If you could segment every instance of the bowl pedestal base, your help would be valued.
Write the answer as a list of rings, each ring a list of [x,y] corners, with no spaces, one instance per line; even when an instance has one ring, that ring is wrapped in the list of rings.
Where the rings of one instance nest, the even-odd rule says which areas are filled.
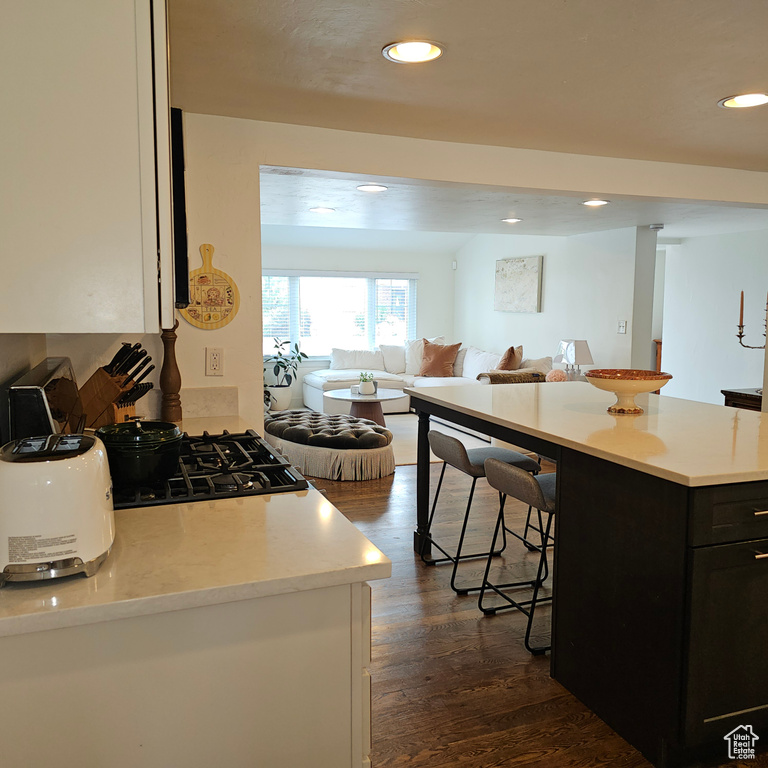
[[[645,410],[637,405],[634,400],[635,394],[633,393],[621,393],[615,392],[617,399],[616,403],[607,408],[608,413],[621,414],[642,414]]]

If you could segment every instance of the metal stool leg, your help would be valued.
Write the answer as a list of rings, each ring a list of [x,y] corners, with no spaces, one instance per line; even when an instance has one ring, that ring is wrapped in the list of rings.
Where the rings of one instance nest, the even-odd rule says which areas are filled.
[[[438,499],[446,468],[446,462],[443,462],[441,471],[425,533],[422,546],[420,553],[421,559],[426,563],[432,565],[442,562],[446,562],[450,557],[447,552],[437,545],[431,538],[431,528],[434,517]],[[424,554],[424,550],[428,542],[436,546],[447,557],[439,559],[427,559]]]
[[[459,561],[489,556],[489,552],[480,552],[468,554],[462,554],[464,541],[476,485],[478,478],[473,477],[456,552],[453,556],[431,537],[431,529],[444,476],[447,463],[443,463],[424,539],[424,543],[428,542],[441,552],[445,557],[427,559],[423,553],[423,548],[420,554],[423,561],[431,566],[451,561],[453,565],[450,583],[451,588],[458,594],[467,594],[480,588],[479,586],[465,587],[456,587],[456,578]],[[496,551],[495,542],[490,552],[490,556],[498,556],[505,550],[507,542],[506,530],[502,529],[502,546]]]
[[[547,558],[546,553],[552,520],[553,515],[549,513],[546,525],[546,529],[542,536],[542,548],[537,575],[537,579],[535,583],[531,600],[525,637],[524,642],[526,647],[532,654],[537,655],[542,654],[551,649],[551,643],[544,646],[532,646],[530,643],[530,636],[533,623],[536,605],[540,602],[537,598],[539,589],[542,582],[542,569],[546,566]]]
[[[553,514],[548,513],[545,527],[540,510],[537,510],[539,518],[541,534],[541,545],[537,548],[540,553],[536,576],[533,580],[500,584],[494,584],[489,581],[491,558],[488,558],[478,599],[478,607],[486,615],[492,615],[504,610],[515,609],[519,610],[528,617],[524,641],[526,649],[534,655],[544,654],[551,646],[533,646],[530,641],[531,631],[535,614],[536,606],[542,603],[551,601],[551,596],[544,598],[539,598],[539,589],[548,576],[548,567],[547,548],[549,541]],[[528,586],[533,589],[529,600],[516,600],[501,590]],[[494,546],[500,529],[504,524],[503,510],[506,497],[500,493],[500,506],[493,539],[492,548]],[[487,607],[483,604],[488,589],[506,601],[507,605]]]
[[[527,604],[527,601],[519,604],[500,591],[503,589],[521,587],[533,587],[536,583],[532,580],[528,580],[495,585],[489,581],[489,575],[492,562],[490,556],[487,561],[478,599],[478,606],[485,615],[492,615],[499,611]],[[499,511],[492,541],[491,550],[495,547],[499,534],[504,528],[504,509],[506,498],[505,494],[499,493]],[[488,588],[506,600],[510,605],[499,606],[488,608],[484,607],[484,599]]]

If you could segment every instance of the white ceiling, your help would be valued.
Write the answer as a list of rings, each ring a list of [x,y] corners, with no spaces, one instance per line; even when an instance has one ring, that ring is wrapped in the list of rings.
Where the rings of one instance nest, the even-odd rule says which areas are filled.
[[[767,0],[542,0],[169,0],[172,102],[186,111],[439,140],[768,171],[768,106],[747,110],[726,110],[716,107],[717,100],[736,93],[768,90]],[[766,210],[618,199],[600,210],[587,210],[572,198],[493,188],[464,188],[391,179],[387,194],[363,197],[354,191],[358,177],[310,172],[284,174],[271,169],[263,175],[263,218],[267,224],[460,232],[509,232],[535,234],[570,234],[660,222],[665,224],[664,237],[678,237],[768,228]],[[411,66],[392,64],[381,57],[381,47],[396,40],[422,37],[443,43],[446,53],[433,63]],[[305,209],[319,203],[339,209],[334,219],[319,219]],[[513,228],[499,223],[500,213],[525,219]]]
[[[609,205],[593,208],[582,205],[583,197],[531,194],[506,188],[409,180],[282,168],[263,167],[261,174],[261,218],[264,225],[456,233],[471,233],[566,236],[629,227],[664,224],[660,238],[677,238],[768,229],[768,208],[745,208],[712,204],[654,201],[612,197]],[[387,191],[378,193],[359,192],[355,187],[366,182],[378,182],[388,186]],[[313,213],[309,209],[315,206],[334,207],[335,213]],[[522,219],[518,224],[505,224],[500,219],[513,216]]]
[[[366,132],[472,143],[768,171],[768,106],[745,110],[723,110],[716,101],[733,94],[768,89],[767,0],[403,0],[169,0],[172,96],[174,104],[187,111]],[[379,51],[388,42],[423,37],[445,45],[445,55],[431,63],[409,66],[386,61]]]

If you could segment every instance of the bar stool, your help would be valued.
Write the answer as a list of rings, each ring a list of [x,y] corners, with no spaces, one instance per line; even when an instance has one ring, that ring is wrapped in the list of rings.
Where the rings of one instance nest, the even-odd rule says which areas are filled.
[[[485,463],[485,471],[489,485],[499,491],[499,510],[490,551],[494,549],[500,533],[505,531],[504,507],[507,496],[515,498],[529,505],[529,516],[531,508],[537,510],[541,540],[539,545],[533,547],[540,553],[536,578],[532,580],[493,585],[489,580],[491,556],[487,561],[478,599],[478,608],[487,615],[514,608],[525,614],[528,618],[524,642],[527,649],[534,655],[542,654],[550,649],[551,645],[531,646],[530,639],[536,605],[553,600],[551,596],[539,598],[539,589],[548,576],[547,547],[551,538],[551,526],[555,511],[556,473],[533,476],[515,466],[490,458]],[[531,586],[532,592],[530,599],[519,601],[501,590]],[[506,601],[507,605],[486,607],[483,602],[489,589]]]
[[[448,562],[453,564],[450,586],[458,594],[464,594],[480,589],[480,586],[456,586],[456,578],[459,561],[500,554],[506,545],[505,530],[502,530],[503,543],[500,550],[494,552],[496,537],[491,551],[463,555],[462,550],[477,479],[485,476],[485,461],[491,459],[520,468],[524,473],[537,473],[540,468],[539,462],[514,450],[493,446],[471,449],[467,449],[458,439],[434,430],[428,433],[429,444],[432,451],[443,463],[425,534],[421,555],[423,561],[431,565]],[[431,529],[447,464],[453,467],[473,478],[456,552],[452,555],[433,539]],[[443,558],[427,559],[423,553],[427,543],[431,544],[443,554]]]

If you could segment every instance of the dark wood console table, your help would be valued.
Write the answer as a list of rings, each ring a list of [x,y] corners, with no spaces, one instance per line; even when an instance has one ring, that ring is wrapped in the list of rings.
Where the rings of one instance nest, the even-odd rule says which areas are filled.
[[[749,725],[768,742],[768,521],[768,415],[744,412],[738,419],[725,407],[650,394],[636,398],[646,412],[638,416],[614,416],[605,412],[614,397],[580,382],[405,389],[419,418],[415,550],[422,548],[429,511],[429,420],[433,415],[538,452],[557,461],[557,538],[554,561],[551,675],[659,768],[690,765],[701,758],[726,758],[724,737],[736,727]]]
[[[762,403],[762,391],[755,388],[739,389],[720,390],[725,399],[724,405],[734,407],[750,410],[760,411]]]

